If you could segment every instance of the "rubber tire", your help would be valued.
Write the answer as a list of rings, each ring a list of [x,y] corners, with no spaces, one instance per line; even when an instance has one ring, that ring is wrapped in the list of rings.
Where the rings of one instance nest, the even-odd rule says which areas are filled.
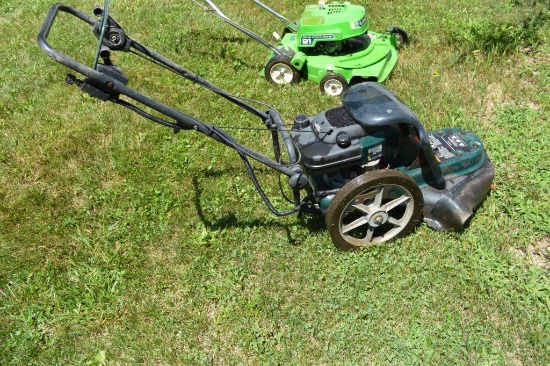
[[[300,77],[299,73],[290,63],[290,59],[288,56],[280,55],[281,56],[276,56],[269,60],[266,65],[265,70],[265,76],[268,81],[276,84],[283,85],[291,83],[295,83],[299,81]],[[271,73],[273,68],[278,67],[286,68],[289,73],[288,75],[291,75],[291,79],[288,81],[279,82],[273,79]]]
[[[325,218],[325,223],[334,245],[344,251],[350,251],[366,246],[393,240],[408,235],[415,227],[421,218],[423,210],[423,195],[421,190],[413,179],[406,174],[396,170],[377,170],[362,174],[344,185],[336,194],[329,206]],[[346,211],[355,198],[368,191],[372,191],[381,186],[396,186],[409,196],[409,201],[401,219],[409,220],[379,236],[373,237],[371,241],[364,241],[342,233],[342,221],[351,211]],[[370,222],[375,216],[362,213],[362,217],[370,220],[360,226],[368,225],[371,229]],[[388,226],[393,226],[387,223],[379,224],[382,231]],[[392,231],[396,231],[389,237],[385,239],[382,237]],[[386,214],[396,208],[404,206],[399,205],[388,210]],[[377,203],[373,202],[366,207],[372,208]],[[362,212],[356,208],[354,212]],[[385,240],[377,240],[381,237]],[[408,219],[404,217],[410,215]]]
[[[328,73],[328,74],[324,76],[320,83],[320,88],[321,92],[325,93],[331,96],[339,96],[345,92],[349,86],[345,78],[339,74],[335,73]],[[327,92],[327,84],[330,82],[335,82],[339,84],[340,84],[341,88],[337,93],[331,93]]]
[[[398,27],[393,27],[391,33],[395,34],[397,38],[397,48],[398,48],[409,43],[409,39],[408,35],[406,31]]]

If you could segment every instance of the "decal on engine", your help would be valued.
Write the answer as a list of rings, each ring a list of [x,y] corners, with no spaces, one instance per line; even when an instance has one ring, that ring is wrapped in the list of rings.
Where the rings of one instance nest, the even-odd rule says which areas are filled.
[[[321,126],[319,124],[315,123],[313,125],[314,130],[317,132],[318,135],[321,131]]]
[[[383,149],[383,145],[381,144],[380,144],[373,147],[368,150],[368,156],[369,160],[372,159],[380,158],[382,154]]]
[[[300,40],[300,44],[303,46],[312,46],[317,40],[321,40],[325,41],[327,40],[331,40],[335,38],[334,35],[303,35]]]

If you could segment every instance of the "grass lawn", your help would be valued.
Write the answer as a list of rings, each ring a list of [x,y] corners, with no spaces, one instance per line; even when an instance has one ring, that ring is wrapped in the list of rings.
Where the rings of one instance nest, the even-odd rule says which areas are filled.
[[[265,208],[236,152],[191,130],[177,134],[115,105],[96,100],[63,82],[68,70],[47,57],[37,46],[36,35],[53,1],[3,0],[0,4],[0,298],[0,365],[385,365],[550,365],[550,133],[550,3],[546,0],[474,0],[355,2],[367,6],[371,30],[381,31],[394,24],[408,30],[412,43],[399,51],[398,65],[386,85],[404,100],[430,130],[445,127],[465,128],[479,134],[496,169],[494,187],[463,233],[437,232],[423,224],[405,238],[351,253],[341,252],[332,244],[323,219],[316,217],[276,217]],[[317,84],[306,81],[284,87],[273,86],[259,75],[269,51],[188,0],[112,0],[109,11],[131,37],[232,93],[275,106],[287,122],[297,114],[313,115],[338,103],[338,99],[321,94]],[[237,140],[270,156],[271,137],[250,115],[208,92],[133,55],[115,53],[112,60],[130,77],[129,85],[206,122],[228,127]],[[91,66],[97,45],[90,30],[64,15],[51,31],[50,40],[56,47]],[[225,13],[269,40],[283,25],[249,0],[226,0],[217,4]],[[277,209],[290,208],[280,194],[277,174],[256,164],[257,175]],[[265,2],[291,19],[297,19],[309,0]],[[96,1],[66,0],[90,15]]]

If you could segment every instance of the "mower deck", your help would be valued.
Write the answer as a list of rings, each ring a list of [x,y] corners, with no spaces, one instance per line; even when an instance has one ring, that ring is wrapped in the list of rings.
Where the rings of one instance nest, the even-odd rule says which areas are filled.
[[[281,41],[281,49],[293,49],[294,55],[290,62],[292,66],[299,69],[303,78],[319,83],[329,73],[339,74],[345,79],[347,84],[352,84],[355,80],[362,81],[368,80],[382,82],[386,80],[394,69],[398,59],[397,52],[388,35],[370,32],[354,38],[354,44],[341,51],[336,51],[330,54],[324,54],[320,52],[314,52],[307,54],[301,50],[296,49],[297,35],[293,33],[287,33]],[[265,77],[265,70],[262,70],[261,75]],[[274,57],[273,53],[268,60]]]

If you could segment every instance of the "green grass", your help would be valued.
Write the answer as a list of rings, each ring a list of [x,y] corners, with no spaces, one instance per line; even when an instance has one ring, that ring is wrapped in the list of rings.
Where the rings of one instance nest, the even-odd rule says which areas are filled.
[[[195,132],[173,133],[117,107],[86,96],[62,81],[68,70],[46,57],[36,45],[37,32],[52,2],[9,0],[0,3],[0,91],[0,365],[246,364],[447,365],[548,365],[550,361],[550,286],[549,282],[550,202],[549,124],[550,100],[550,17],[548,0],[485,1],[459,0],[368,2],[371,30],[384,30],[389,24],[407,28],[413,42],[400,52],[399,64],[387,85],[405,100],[429,129],[460,126],[480,135],[496,168],[495,187],[477,211],[469,227],[463,234],[436,232],[423,225],[406,238],[353,253],[338,252],[319,218],[275,217],[266,210],[235,153]],[[111,12],[130,36],[229,91],[276,106],[288,122],[298,113],[311,115],[336,104],[338,100],[319,94],[317,85],[305,82],[279,89],[258,76],[267,51],[188,1],[111,1]],[[113,59],[131,78],[130,84],[202,120],[224,126],[258,126],[245,113],[189,83],[130,56],[116,54]],[[52,44],[90,64],[96,47],[88,29],[79,29],[65,16],[66,25],[58,24],[51,34]],[[282,26],[250,1],[227,0],[218,4],[226,13],[267,38]],[[269,155],[270,137],[262,131],[231,130],[238,140]],[[271,170],[256,167],[262,183],[278,208],[288,208],[278,193],[277,177]],[[266,2],[293,20],[298,17],[307,1]],[[90,13],[94,2],[70,1],[74,5]]]

